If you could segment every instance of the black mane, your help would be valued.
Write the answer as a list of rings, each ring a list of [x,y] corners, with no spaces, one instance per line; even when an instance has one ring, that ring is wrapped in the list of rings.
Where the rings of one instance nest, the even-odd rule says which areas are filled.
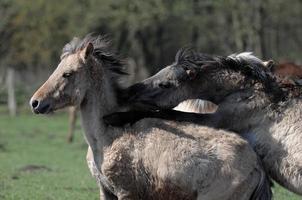
[[[175,60],[175,64],[178,65],[184,66],[188,65],[193,66],[197,68],[197,70],[204,66],[215,67],[219,67],[232,70],[238,72],[239,72],[248,78],[250,78],[259,82],[263,85],[266,93],[271,95],[273,100],[276,102],[281,101],[285,99],[285,95],[272,73],[264,66],[261,60],[254,56],[249,54],[251,57],[238,57],[235,54],[230,56],[225,57],[221,56],[215,56],[196,52],[191,49],[182,49],[177,52]]]
[[[100,62],[104,62],[106,67],[111,71],[116,74],[118,75],[122,75],[127,74],[125,71],[125,67],[124,63],[117,54],[112,51],[110,47],[111,46],[111,42],[108,38],[108,37],[91,33],[89,34],[88,34],[82,39],[75,37],[72,41],[68,43],[64,46],[62,51],[61,58],[62,59],[71,54],[73,54],[84,49],[89,43],[93,44],[94,48],[93,56]]]

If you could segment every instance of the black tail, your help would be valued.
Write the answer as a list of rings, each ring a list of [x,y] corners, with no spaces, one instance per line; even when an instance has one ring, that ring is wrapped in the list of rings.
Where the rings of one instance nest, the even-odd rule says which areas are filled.
[[[260,180],[257,186],[253,192],[252,197],[251,195],[250,200],[271,200],[273,195],[272,196],[272,192],[271,187],[273,186],[272,182],[269,177],[265,171],[261,161],[259,157],[258,160],[258,164],[261,168],[260,170],[259,168],[260,176]]]

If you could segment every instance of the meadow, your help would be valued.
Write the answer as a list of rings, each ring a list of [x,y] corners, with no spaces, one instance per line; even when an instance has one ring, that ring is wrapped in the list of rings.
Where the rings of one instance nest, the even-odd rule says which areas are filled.
[[[74,143],[68,144],[66,140],[68,126],[67,121],[67,114],[63,112],[56,113],[49,116],[38,115],[34,115],[28,110],[22,111],[17,117],[13,118],[8,116],[6,110],[2,107],[0,110],[0,199],[9,200],[38,200],[42,199],[49,200],[64,200],[73,199],[78,200],[85,199],[98,199],[98,190],[95,181],[91,176],[87,167],[85,159],[87,145],[84,140],[79,121],[78,123]],[[302,198],[294,194],[283,189],[275,183],[273,190],[275,200],[297,200]]]

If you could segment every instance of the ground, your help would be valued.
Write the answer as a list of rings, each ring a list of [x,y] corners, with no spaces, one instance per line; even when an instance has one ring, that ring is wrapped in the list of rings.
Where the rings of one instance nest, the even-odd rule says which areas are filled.
[[[28,200],[38,200],[42,199],[51,200],[62,200],[75,199],[77,200],[98,199],[98,191],[97,186],[94,180],[90,175],[89,171],[86,165],[85,157],[87,146],[83,138],[79,123],[74,142],[71,144],[66,143],[67,129],[67,114],[62,112],[48,116],[38,115],[34,115],[28,111],[24,111],[15,118],[7,116],[5,109],[0,106],[0,199],[9,200],[17,200],[21,199]],[[274,193],[275,200],[297,200],[302,198],[287,191],[275,184]]]

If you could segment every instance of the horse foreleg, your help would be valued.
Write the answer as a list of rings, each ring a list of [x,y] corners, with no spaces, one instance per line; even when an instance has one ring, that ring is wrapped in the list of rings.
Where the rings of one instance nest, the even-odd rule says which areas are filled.
[[[94,161],[93,154],[93,153],[90,147],[88,147],[87,154],[86,153],[86,158],[87,164],[91,174],[96,180],[97,183],[99,187],[100,193],[100,200],[117,200],[117,198],[109,192],[107,192],[101,184],[100,180],[99,179],[99,173]]]

